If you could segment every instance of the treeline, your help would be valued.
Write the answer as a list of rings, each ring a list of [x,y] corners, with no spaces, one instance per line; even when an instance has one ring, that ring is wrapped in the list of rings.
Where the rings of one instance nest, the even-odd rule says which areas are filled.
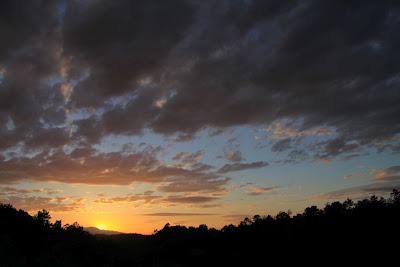
[[[246,218],[238,225],[228,225],[219,230],[202,225],[198,227],[172,226],[168,224],[150,236],[145,236],[125,234],[112,236],[94,236],[84,231],[80,224],[62,225],[61,221],[50,222],[51,216],[46,210],[40,211],[33,217],[23,210],[17,210],[9,204],[0,204],[0,266],[240,266],[269,266],[276,263],[287,264],[306,263],[324,265],[335,262],[341,264],[350,260],[360,263],[378,259],[381,267],[386,262],[397,259],[400,238],[400,191],[395,189],[389,198],[379,198],[375,196],[355,202],[349,200],[327,204],[322,210],[313,205],[305,209],[303,213],[293,216],[283,211],[274,216],[263,216],[255,215],[252,219]]]

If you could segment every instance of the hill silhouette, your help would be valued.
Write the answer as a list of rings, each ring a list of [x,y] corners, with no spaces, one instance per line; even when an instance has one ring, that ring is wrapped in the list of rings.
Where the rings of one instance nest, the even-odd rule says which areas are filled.
[[[97,235],[117,235],[122,234],[124,233],[116,231],[110,230],[108,230],[100,229],[96,227],[84,227],[83,230],[89,232],[90,234]]]
[[[305,209],[303,213],[292,216],[284,211],[273,217],[256,215],[252,218],[245,218],[239,225],[228,225],[219,230],[202,225],[198,227],[172,226],[167,224],[160,230],[149,236],[131,234],[103,235],[93,235],[84,230],[78,223],[62,225],[61,221],[50,223],[51,215],[44,209],[33,216],[8,204],[0,204],[0,266],[266,266],[294,264],[325,265],[334,263],[342,265],[352,262],[358,263],[379,261],[379,267],[397,259],[400,221],[400,191],[394,189],[389,199],[374,196],[355,202],[351,200],[329,203],[322,209],[312,206]]]

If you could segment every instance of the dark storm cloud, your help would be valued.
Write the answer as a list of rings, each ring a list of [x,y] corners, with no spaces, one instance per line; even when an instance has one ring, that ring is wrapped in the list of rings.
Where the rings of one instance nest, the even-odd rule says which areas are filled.
[[[69,142],[68,134],[65,129],[61,128],[51,128],[49,129],[41,128],[34,131],[34,132],[32,136],[25,142],[25,145],[30,148],[38,148],[55,147],[59,147]]]
[[[42,129],[43,125],[52,126],[63,123],[65,116],[63,106],[63,99],[59,91],[47,83],[47,79],[58,72],[60,65],[61,40],[57,1],[5,1],[0,2],[0,125],[0,148],[8,148],[26,140],[27,146],[31,146],[36,142],[38,146],[59,145],[66,142],[61,133],[51,129],[46,130]]]
[[[287,128],[286,140],[272,140],[274,152],[289,151],[289,162],[311,157],[329,160],[340,155],[359,155],[364,147],[399,151],[400,115],[400,54],[398,50],[400,43],[400,4],[394,1],[185,1],[36,1],[5,1],[0,2],[0,151],[18,147],[41,154],[7,159],[1,154],[1,182],[21,178],[79,182],[124,184],[134,181],[159,181],[163,190],[178,193],[177,182],[183,182],[185,187],[202,192],[213,186],[218,189],[227,181],[222,173],[266,166],[264,162],[244,163],[240,151],[234,148],[226,158],[232,162],[213,174],[204,164],[188,170],[179,166],[161,166],[157,159],[139,160],[137,156],[120,154],[95,155],[88,150],[73,153],[57,152],[66,146],[89,149],[108,135],[137,135],[148,129],[161,134],[176,137],[176,141],[191,141],[199,130],[209,127],[219,131],[241,125],[266,127],[281,121],[296,121],[295,130]],[[311,129],[330,129],[331,133],[309,147],[306,155],[303,148],[296,148],[300,139],[318,132]],[[129,163],[138,168],[135,176],[128,172]],[[192,177],[191,183],[184,183],[184,177]],[[197,185],[204,180],[204,187]],[[145,172],[138,167],[144,165]]]
[[[160,5],[156,9],[163,14],[157,20],[166,20],[161,28],[147,18],[137,15],[135,22],[138,26],[128,27],[132,22],[128,17],[136,12],[131,10],[133,4],[124,2],[102,6],[94,2],[79,10],[82,19],[75,19],[73,4],[67,11],[65,29],[67,54],[91,70],[91,74],[77,85],[73,94],[73,102],[79,106],[92,106],[108,97],[136,91],[137,95],[124,107],[117,106],[104,114],[100,120],[104,134],[113,133],[134,134],[147,127],[163,134],[183,133],[186,137],[205,127],[221,128],[248,124],[253,125],[266,124],[285,119],[302,120],[301,130],[322,126],[331,127],[337,132],[337,138],[318,144],[316,156],[322,158],[331,158],[343,153],[351,153],[365,146],[379,147],[386,142],[399,142],[394,138],[399,132],[399,72],[397,47],[400,43],[397,31],[400,25],[396,15],[400,10],[395,2],[319,1],[291,1],[283,3],[274,1],[217,1],[194,5],[190,2],[177,1],[172,7]],[[136,89],[144,87],[137,84],[147,77],[153,89],[149,91]],[[136,7],[144,14],[153,10],[157,5],[145,4]],[[279,151],[289,148],[288,141],[281,141],[272,150]],[[164,41],[159,45],[154,45],[154,38]],[[110,11],[107,16],[102,16],[107,7]],[[163,37],[165,32],[172,32],[171,36]],[[161,98],[160,106],[153,105]]]
[[[104,99],[111,96],[117,96],[136,88],[140,79],[145,79],[161,67],[170,50],[184,37],[186,30],[193,20],[194,10],[187,2],[178,0],[170,2],[158,1],[108,1],[69,1],[66,8],[63,31],[64,43],[64,54],[68,60],[69,74],[72,78],[82,75],[83,71],[87,70],[91,73],[77,85],[72,95],[72,102],[77,106],[91,106],[101,104]]]
[[[354,150],[363,145],[373,145],[393,139],[399,132],[399,85],[399,54],[395,51],[400,42],[397,32],[400,25],[398,19],[399,8],[395,2],[319,1],[296,2],[277,13],[266,13],[259,17],[253,17],[252,8],[257,6],[258,2],[241,2],[246,8],[237,8],[237,2],[224,2],[225,7],[213,10],[217,15],[208,17],[205,23],[196,25],[191,44],[182,48],[188,54],[204,53],[204,56],[196,58],[190,70],[175,76],[178,90],[175,96],[167,102],[152,127],[158,132],[167,133],[183,129],[191,133],[205,126],[223,127],[244,124],[263,124],[282,119],[303,119],[303,129],[319,126],[329,126],[337,130],[338,138],[321,146],[321,157],[331,157]],[[239,19],[217,20],[227,14]],[[196,43],[204,44],[201,48],[196,47]],[[247,22],[241,25],[241,17]],[[258,9],[261,14],[266,10]],[[217,31],[222,34],[214,36]]]

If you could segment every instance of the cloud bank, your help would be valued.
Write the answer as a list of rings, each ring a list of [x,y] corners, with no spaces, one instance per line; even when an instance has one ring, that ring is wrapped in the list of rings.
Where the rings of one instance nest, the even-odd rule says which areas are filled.
[[[0,2],[0,34],[2,38],[0,49],[0,180],[4,183],[24,179],[96,184],[126,184],[137,181],[159,183],[159,189],[168,192],[221,190],[230,178],[223,175],[235,171],[268,166],[266,162],[243,163],[241,151],[226,151],[225,156],[231,162],[214,171],[198,165],[202,154],[176,154],[181,166],[164,164],[153,154],[141,151],[128,154],[123,152],[101,153],[94,148],[105,137],[112,135],[138,135],[147,130],[165,136],[175,135],[180,141],[191,140],[201,129],[210,128],[220,131],[237,126],[265,127],[274,153],[287,152],[291,161],[307,158],[330,159],[344,155],[357,155],[363,148],[400,152],[399,134],[400,130],[400,72],[399,5],[392,1],[216,1],[198,2],[179,0],[166,3],[158,1],[38,1],[6,0]],[[297,146],[310,135],[321,138],[309,145],[307,153]]]

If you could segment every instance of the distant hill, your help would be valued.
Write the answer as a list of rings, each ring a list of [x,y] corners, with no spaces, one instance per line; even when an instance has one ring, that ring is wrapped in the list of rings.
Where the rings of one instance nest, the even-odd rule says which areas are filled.
[[[83,230],[89,232],[90,234],[97,235],[115,235],[126,234],[121,232],[109,230],[102,230],[95,227],[84,227]]]

